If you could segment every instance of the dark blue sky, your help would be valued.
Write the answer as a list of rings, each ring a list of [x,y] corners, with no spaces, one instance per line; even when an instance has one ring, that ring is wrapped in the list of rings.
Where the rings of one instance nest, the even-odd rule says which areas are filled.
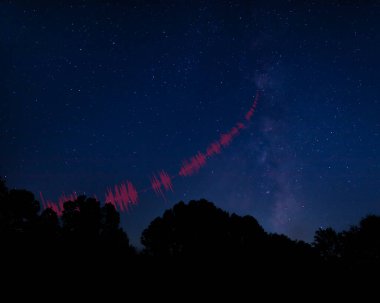
[[[139,194],[140,203],[122,217],[124,227],[135,244],[140,232],[156,216],[180,200],[206,198],[227,211],[254,215],[266,230],[284,233],[294,238],[310,241],[317,227],[346,228],[368,213],[380,214],[380,103],[379,98],[380,4],[372,1],[263,1],[1,1],[0,6],[0,171],[11,188],[27,188],[37,195],[41,190],[48,199],[56,199],[63,191],[95,194],[103,200],[106,188],[128,179],[139,189],[149,187],[151,174],[162,169],[176,175],[183,160],[203,150],[244,116],[258,88],[265,89],[252,122],[223,153],[209,160],[199,173],[190,177],[173,179],[174,193],[167,193],[165,202],[151,191]],[[266,79],[263,86],[258,79]]]

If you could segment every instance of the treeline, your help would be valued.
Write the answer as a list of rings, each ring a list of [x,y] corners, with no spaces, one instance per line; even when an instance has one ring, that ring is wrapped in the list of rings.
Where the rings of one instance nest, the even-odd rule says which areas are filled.
[[[127,235],[120,227],[120,216],[112,204],[107,203],[103,206],[93,198],[80,197],[76,200],[64,203],[64,210],[61,218],[50,208],[41,211],[40,204],[31,192],[24,190],[8,190],[4,181],[0,181],[0,240],[4,251],[8,250],[39,251],[43,248],[45,252],[67,251],[71,253],[82,251],[101,253],[106,252],[116,258],[120,257],[124,260],[186,259],[208,260],[223,259],[224,263],[245,260],[246,264],[261,266],[268,264],[272,266],[295,266],[309,270],[317,268],[333,268],[339,270],[348,270],[378,268],[380,264],[380,217],[372,215],[366,217],[356,226],[352,226],[349,230],[338,233],[331,228],[317,230],[312,244],[292,240],[285,236],[266,232],[252,216],[240,216],[225,212],[206,200],[191,201],[187,204],[181,202],[164,212],[163,216],[154,219],[142,234],[141,239],[144,249],[139,253],[131,246]]]

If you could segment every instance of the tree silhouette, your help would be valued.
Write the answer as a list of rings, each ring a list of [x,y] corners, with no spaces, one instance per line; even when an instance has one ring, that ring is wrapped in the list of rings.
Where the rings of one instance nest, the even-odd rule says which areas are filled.
[[[10,227],[10,223],[11,217],[10,219],[11,213],[9,207],[8,190],[5,184],[5,180],[0,179],[0,235],[5,238],[5,235],[8,231]]]
[[[330,227],[325,229],[319,229],[315,232],[314,241],[314,247],[318,250],[321,257],[327,260],[331,260],[331,259],[339,257],[341,248],[341,245],[338,233]]]
[[[264,245],[267,238],[267,235],[264,230],[259,224],[257,220],[251,216],[247,216],[241,217],[235,214],[232,214],[229,219],[229,231],[230,237],[229,242],[230,249],[232,254],[250,255],[250,256],[261,253]]]
[[[251,263],[258,265],[261,261],[269,262],[275,260],[281,260],[285,262],[294,262],[307,259],[311,260],[312,252],[311,246],[303,242],[296,242],[282,235],[267,234],[259,224],[256,219],[251,216],[242,217],[235,214],[230,215],[206,200],[190,201],[187,205],[181,201],[171,209],[164,212],[163,216],[154,219],[147,229],[143,231],[141,241],[145,248],[145,253],[154,256],[182,256],[201,257],[222,256],[236,260],[240,258],[249,259]]]
[[[283,269],[286,271],[299,269],[299,273],[322,271],[328,273],[345,273],[359,271],[380,269],[380,216],[370,215],[363,218],[359,224],[339,233],[331,228],[316,230],[313,247],[305,242],[292,240],[284,235],[266,233],[256,219],[251,216],[231,215],[204,199],[197,201],[191,201],[187,204],[180,202],[164,212],[162,216],[155,218],[142,233],[141,241],[144,246],[143,258],[139,258],[149,264],[150,260],[161,260],[157,264],[162,263],[163,257],[179,257],[175,259],[197,258],[201,265],[194,269],[222,273],[230,263],[235,268],[265,269],[263,271]],[[79,258],[78,266],[89,255],[101,256],[107,266],[131,259],[126,257],[135,256],[136,252],[130,244],[127,234],[120,228],[120,216],[113,204],[107,203],[103,207],[97,199],[80,196],[74,201],[68,201],[63,204],[64,209],[61,218],[50,207],[40,212],[40,205],[31,192],[17,189],[8,190],[4,181],[0,179],[0,240],[3,247],[2,252],[10,251],[12,256],[15,251],[22,252],[24,260],[26,251],[33,258],[33,251],[39,256],[49,257],[51,262],[57,259],[57,254],[65,252],[66,259]],[[210,270],[211,260],[224,260],[223,267],[215,263],[214,271]]]
[[[380,216],[369,215],[361,220],[358,226],[353,226],[347,231],[341,232],[341,237],[342,255],[343,261],[350,265],[353,269],[357,268],[380,267]]]
[[[316,231],[314,241],[314,246],[325,261],[339,263],[340,268],[344,268],[350,270],[360,270],[380,267],[380,216],[370,215],[364,218],[360,221],[358,226],[353,226],[348,230],[338,233],[331,228]]]
[[[135,252],[133,247],[129,245],[129,240],[127,235],[120,227],[120,214],[116,210],[114,206],[110,203],[106,203],[101,209],[101,225],[100,238],[106,247],[117,248],[117,247],[127,249],[130,254],[134,254]]]
[[[79,246],[86,246],[98,242],[101,230],[101,222],[100,203],[93,198],[88,198],[81,196],[74,201],[68,201],[64,203],[64,210],[62,216],[62,226],[63,236],[66,241],[74,242],[72,244]]]
[[[159,256],[201,256],[212,255],[218,252],[224,251],[228,242],[228,230],[229,214],[217,208],[211,203],[205,200],[198,201],[190,201],[188,205],[181,202],[177,204],[171,209],[165,211],[162,218],[156,218],[142,234],[141,242],[145,247],[145,252],[150,255]]]
[[[52,208],[47,208],[40,213],[40,206],[38,201],[34,197],[33,193],[25,190],[8,190],[3,180],[0,180],[0,236],[3,243],[6,247],[15,248],[26,245],[35,249],[58,248],[67,250],[71,252],[81,248],[93,249],[91,251],[107,251],[111,254],[117,250],[123,253],[125,256],[134,254],[134,249],[130,246],[128,236],[120,227],[120,216],[112,204],[105,204],[102,208],[99,202],[95,199],[82,196],[73,201],[68,201],[64,203],[64,210],[61,218],[57,214]]]
[[[227,270],[238,275],[239,269],[244,268],[257,274],[273,270],[277,271],[281,268],[285,273],[290,269],[294,272],[305,273],[305,271],[316,271],[319,260],[318,253],[308,244],[301,241],[294,241],[283,235],[271,234],[266,233],[255,218],[251,216],[239,216],[235,214],[231,215],[205,200],[191,201],[187,204],[180,202],[165,212],[162,217],[158,217],[152,221],[148,228],[143,231],[141,241],[145,248],[143,253],[165,264],[167,269],[172,267],[172,263],[164,261],[171,257],[179,257],[173,259],[178,260],[196,259],[196,262],[186,262],[174,263],[174,268],[180,268],[186,272],[195,273],[199,271],[214,278],[219,275],[224,276]]]
[[[48,242],[52,244],[57,244],[61,236],[61,229],[58,216],[51,208],[46,208],[41,214],[38,219],[36,223],[35,229],[39,239],[40,243],[46,243]]]
[[[65,245],[86,248],[93,248],[95,245],[97,249],[101,249],[111,251],[115,249],[122,249],[127,254],[134,254],[134,249],[130,246],[128,236],[120,227],[120,216],[113,205],[107,202],[102,208],[98,200],[92,198],[88,198],[81,196],[74,201],[68,201],[64,203],[64,210],[62,216],[62,232],[64,240],[67,244]]]
[[[24,190],[17,190],[13,189],[9,191],[5,186],[5,182],[1,180],[0,185],[0,233],[2,237],[17,244],[18,242],[32,239],[40,208],[38,201],[35,200],[34,196],[31,192]]]
[[[364,251],[365,251],[364,258],[378,262],[380,261],[380,217],[373,215],[368,215],[360,221],[360,232],[359,230],[361,240],[360,244]]]

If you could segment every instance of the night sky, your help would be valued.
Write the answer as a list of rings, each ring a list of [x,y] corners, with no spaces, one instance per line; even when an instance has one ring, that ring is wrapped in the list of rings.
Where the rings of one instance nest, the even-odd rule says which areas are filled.
[[[48,199],[55,200],[63,193],[78,192],[104,200],[107,188],[128,179],[139,191],[139,203],[122,215],[122,225],[136,246],[143,228],[154,218],[179,201],[204,198],[231,212],[253,215],[267,231],[284,233],[294,239],[312,240],[314,231],[320,227],[347,228],[368,213],[380,214],[380,99],[379,95],[380,3],[375,1],[264,1],[0,1],[0,173],[10,188],[25,188],[33,191],[39,200],[39,191]],[[152,175],[164,170],[173,176],[177,174],[184,160],[191,158],[244,118],[258,89],[262,92],[253,118],[229,146],[213,157],[193,176],[173,178],[173,192],[165,191],[165,200],[149,189]]]

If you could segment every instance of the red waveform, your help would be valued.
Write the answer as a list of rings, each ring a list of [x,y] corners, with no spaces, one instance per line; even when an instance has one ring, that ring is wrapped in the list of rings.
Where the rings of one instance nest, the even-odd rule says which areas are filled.
[[[138,200],[138,193],[136,189],[131,182],[128,181],[119,185],[115,185],[113,191],[112,188],[108,188],[105,196],[106,202],[110,203],[114,205],[116,209],[118,209],[123,212],[128,210],[130,204],[135,205],[133,204],[137,204]]]
[[[250,121],[254,113],[257,106],[260,95],[258,90],[255,97],[253,104],[247,113],[246,112],[245,119],[248,121]]]
[[[138,193],[136,189],[131,182],[128,181],[127,183],[127,187],[130,199],[131,204],[136,205],[138,202]]]
[[[205,165],[207,160],[206,156],[202,153],[198,151],[198,154],[194,156],[188,161],[186,160],[184,161],[179,173],[180,176],[188,176],[192,175],[196,173]]]
[[[211,143],[207,149],[206,154],[207,157],[210,157],[216,154],[219,154],[221,151],[221,146],[219,142],[217,141],[213,141],[215,142]]]
[[[165,189],[165,190],[169,190],[173,191],[173,187],[172,183],[171,178],[166,172],[162,170],[159,174],[160,176],[161,183]]]
[[[154,192],[158,195],[162,197],[166,200],[163,190],[169,191],[168,190],[174,191],[173,190],[173,188],[171,178],[163,169],[160,173],[159,171],[159,178],[155,175],[154,174],[151,180],[151,185]]]
[[[209,145],[204,153],[199,152],[188,160],[184,160],[179,172],[178,175],[183,177],[192,175],[198,172],[202,167],[206,165],[207,159],[221,153],[223,148],[229,146],[235,137],[238,136],[241,130],[245,129],[245,124],[240,121],[226,133],[221,134],[219,139],[209,144]],[[112,204],[121,211],[128,211],[129,207],[138,203],[138,192],[131,182],[128,181],[114,186],[114,188],[107,188],[105,196],[107,202]],[[146,192],[144,191],[151,189],[158,195],[163,197],[165,200],[164,191],[173,191],[172,179],[168,173],[163,170],[151,178],[151,188],[139,192]],[[73,201],[77,199],[76,192],[68,196],[64,194],[59,198],[57,203],[44,199],[42,193],[40,193],[42,204],[44,209],[51,208],[59,215],[61,215],[63,211],[63,206],[64,202],[71,200]],[[260,95],[258,91],[252,104],[245,116],[245,120],[250,121],[256,109]]]
[[[189,160],[185,160],[180,168],[179,175],[183,177],[192,175],[198,172],[206,163],[207,159],[217,154],[221,153],[222,149],[230,145],[234,138],[239,135],[240,130],[245,128],[245,124],[240,121],[226,133],[221,134],[219,140],[211,143],[207,148],[205,153],[203,154],[199,152]],[[252,105],[247,113],[246,112],[245,119],[248,121],[250,121],[256,109],[259,98],[259,92],[257,92]]]
[[[253,115],[254,113],[254,111],[251,107],[250,110],[246,113],[245,118],[248,122],[249,121]]]
[[[245,127],[245,125],[243,123],[239,122],[236,124],[236,127],[240,130],[244,129]]]
[[[239,134],[239,129],[237,127],[233,127],[229,132],[221,135],[220,138],[220,144],[224,147],[226,147],[232,142],[233,138]]]
[[[198,172],[206,163],[207,157],[211,157],[221,152],[222,147],[226,147],[232,142],[233,138],[239,134],[239,129],[241,129],[245,126],[241,123],[239,123],[235,126],[227,133],[221,134],[220,139],[210,144],[207,148],[205,154],[198,152],[198,154],[194,156],[189,160],[185,160],[182,165],[180,169],[179,176],[189,176],[194,174]]]
[[[232,135],[228,133],[224,134],[223,133],[220,137],[220,142],[223,147],[225,147],[229,145],[232,140]]]
[[[161,187],[161,183],[155,175],[154,174],[151,180],[151,183],[153,191],[158,195],[164,196],[163,195],[162,189]]]
[[[54,202],[49,200],[45,200],[41,192],[40,191],[41,202],[42,200],[43,209],[50,208],[53,210],[60,216],[62,215],[64,209],[63,204],[68,201],[73,201],[77,199],[77,194],[74,192],[68,196],[64,193],[58,198],[58,202]]]

